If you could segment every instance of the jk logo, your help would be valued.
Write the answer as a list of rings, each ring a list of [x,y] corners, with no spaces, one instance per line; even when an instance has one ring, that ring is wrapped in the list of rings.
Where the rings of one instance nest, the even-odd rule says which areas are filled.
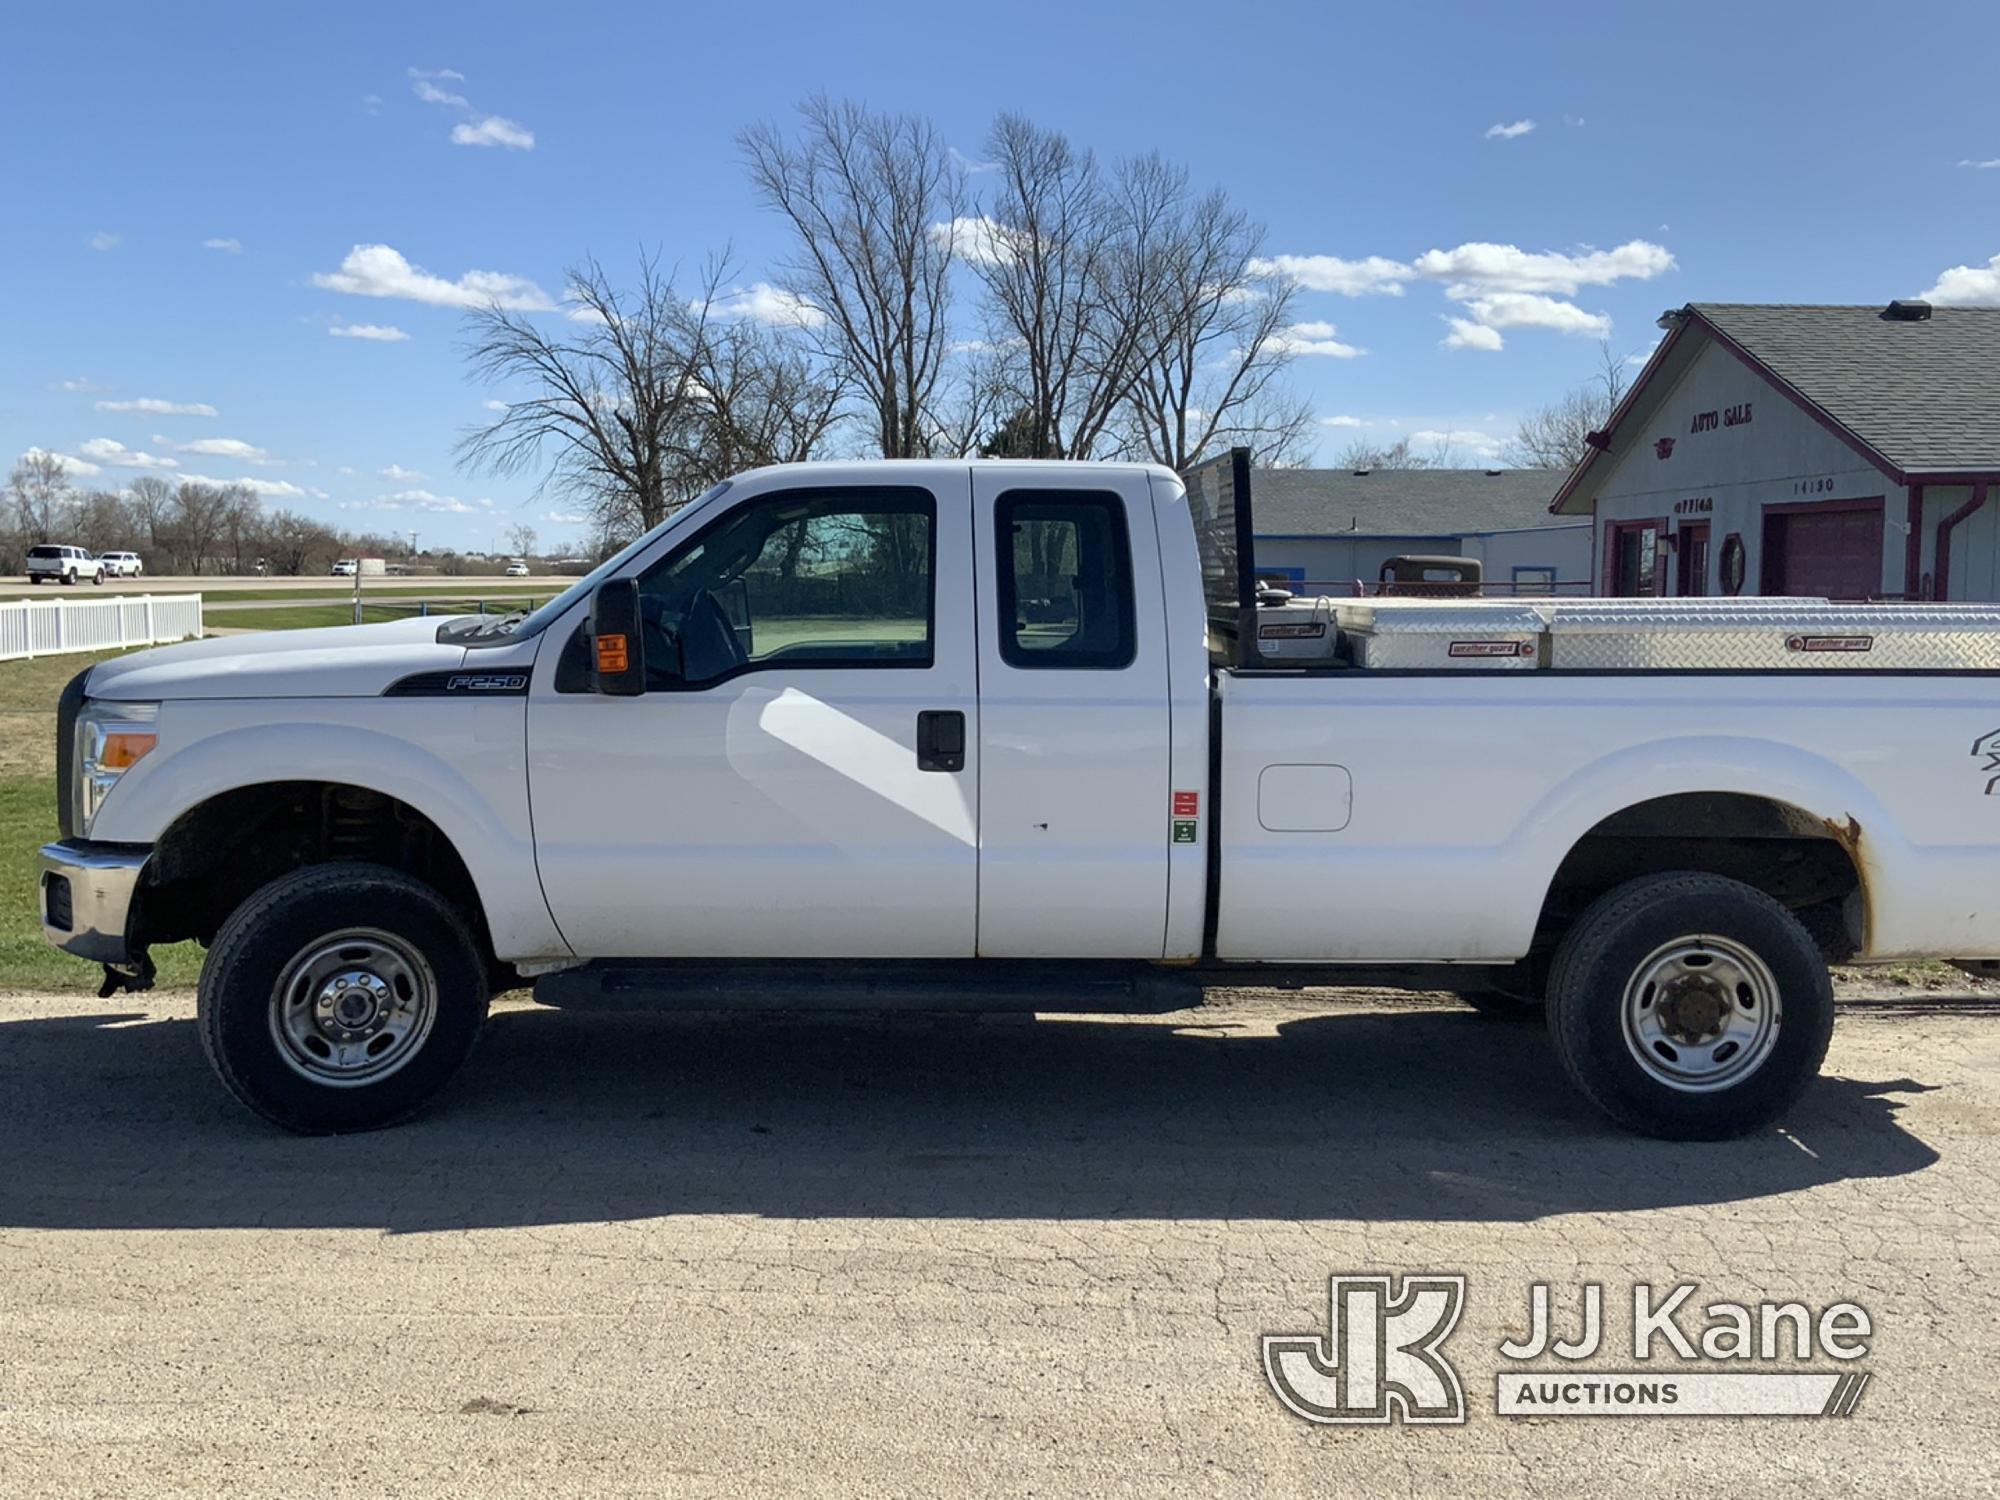
[[[1461,1317],[1466,1287],[1464,1276],[1404,1276],[1397,1295],[1389,1276],[1331,1276],[1328,1323],[1325,1338],[1312,1334],[1266,1335],[1261,1341],[1266,1379],[1282,1403],[1297,1416],[1318,1424],[1386,1424],[1396,1419],[1413,1424],[1464,1424],[1466,1417],[1465,1395],[1457,1371],[1439,1351]]]

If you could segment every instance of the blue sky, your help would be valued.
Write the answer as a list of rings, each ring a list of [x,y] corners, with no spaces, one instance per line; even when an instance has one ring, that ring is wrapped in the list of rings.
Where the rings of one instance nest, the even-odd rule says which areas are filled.
[[[11,212],[0,240],[0,461],[36,445],[76,458],[82,481],[116,487],[143,470],[256,481],[271,499],[349,526],[420,532],[425,545],[498,546],[505,526],[527,520],[550,540],[574,534],[561,499],[453,468],[451,443],[502,391],[470,385],[457,347],[467,287],[561,296],[564,267],[586,251],[623,268],[643,243],[694,270],[707,252],[731,244],[753,286],[785,248],[775,221],[752,201],[732,137],[817,89],[931,117],[971,160],[997,110],[1017,109],[1112,158],[1155,147],[1235,195],[1314,284],[1297,303],[1308,345],[1294,376],[1323,419],[1323,459],[1355,439],[1446,432],[1477,462],[1523,411],[1589,376],[1601,328],[1620,351],[1649,348],[1659,311],[1693,300],[1873,302],[1943,286],[1957,299],[2000,301],[2000,118],[1990,81],[2000,10],[1989,4],[1744,6],[1191,4],[958,6],[406,4],[18,6],[5,26],[11,63],[0,96],[0,177]]]

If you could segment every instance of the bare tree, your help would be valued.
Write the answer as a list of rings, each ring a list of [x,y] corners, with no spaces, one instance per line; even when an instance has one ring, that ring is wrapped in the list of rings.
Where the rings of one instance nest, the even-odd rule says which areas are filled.
[[[176,571],[200,576],[216,548],[217,540],[223,534],[231,508],[239,504],[244,493],[237,487],[226,487],[184,480],[174,491],[170,512],[172,530],[169,545]]]
[[[1009,400],[1009,448],[1023,457],[1088,458],[1103,443],[1138,371],[1146,328],[1144,300],[1152,264],[1134,253],[1136,233],[1146,228],[1124,216],[1103,182],[1093,155],[1018,115],[1002,114],[992,128],[985,151],[998,172],[999,186],[959,248],[982,282],[989,344],[999,352]]]
[[[801,138],[792,143],[768,122],[745,130],[738,139],[758,195],[790,223],[796,250],[785,271],[793,294],[804,299],[797,318],[818,352],[852,381],[872,416],[881,455],[914,458],[928,454],[935,430],[932,414],[949,351],[950,274],[963,195],[963,176],[933,124],[917,117],[873,114],[853,103],[837,103],[822,95],[801,105]]]
[[[1521,467],[1570,468],[1587,453],[1586,436],[1605,427],[1629,384],[1629,358],[1614,353],[1608,341],[1599,344],[1599,369],[1587,381],[1523,417],[1507,450],[1509,461]]]
[[[16,463],[9,476],[7,494],[14,508],[23,542],[27,545],[46,543],[68,529],[72,522],[77,496],[61,458],[43,449],[31,449]]]
[[[1417,450],[1408,436],[1387,444],[1372,444],[1364,440],[1354,440],[1343,450],[1336,463],[1337,467],[1356,472],[1376,470],[1418,470],[1456,468],[1457,453],[1448,438],[1440,438],[1427,450]]]
[[[696,427],[688,451],[689,478],[700,489],[747,467],[804,461],[816,456],[840,419],[841,408],[851,390],[837,371],[822,366],[793,330],[770,327],[747,317],[709,325],[696,349]]]
[[[524,524],[517,524],[508,528],[506,533],[509,544],[515,554],[524,560],[532,557],[537,540],[537,533],[534,527]]]
[[[550,460],[543,483],[618,514],[619,523],[650,530],[688,495],[678,482],[686,431],[695,413],[703,343],[722,266],[712,267],[705,296],[686,303],[654,257],[642,254],[636,286],[621,294],[599,263],[589,259],[569,272],[570,313],[562,324],[546,329],[528,316],[492,306],[470,313],[466,352],[475,374],[488,383],[532,392],[512,402],[491,423],[466,433],[456,448],[461,462],[473,469],[513,475]]]
[[[124,548],[132,544],[132,520],[130,511],[124,500],[116,493],[100,489],[89,492],[77,504],[74,532],[77,542],[95,553]]]
[[[1218,190],[1194,196],[1185,171],[1149,154],[1125,165],[1119,173],[1121,210],[1131,227],[1129,275],[1144,288],[1132,304],[1148,310],[1138,375],[1126,401],[1128,443],[1148,458],[1180,469],[1226,447],[1249,446],[1260,464],[1297,454],[1312,423],[1310,404],[1288,396],[1279,377],[1290,359],[1280,335],[1292,322],[1293,284],[1281,277],[1254,275],[1251,264],[1259,258],[1263,233]]]

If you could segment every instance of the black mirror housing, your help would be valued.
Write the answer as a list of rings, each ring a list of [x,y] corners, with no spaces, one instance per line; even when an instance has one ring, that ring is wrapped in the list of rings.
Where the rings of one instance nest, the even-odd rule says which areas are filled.
[[[645,692],[646,675],[639,589],[637,579],[610,579],[597,587],[591,602],[592,665],[596,691],[613,696],[635,696]]]

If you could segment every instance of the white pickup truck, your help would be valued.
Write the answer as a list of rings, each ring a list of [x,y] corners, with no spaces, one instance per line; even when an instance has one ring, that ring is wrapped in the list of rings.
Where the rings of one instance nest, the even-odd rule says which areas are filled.
[[[106,987],[150,983],[149,945],[195,937],[208,946],[198,1028],[220,1078],[251,1110],[297,1131],[375,1128],[416,1111],[465,1061],[493,994],[529,979],[550,1004],[1170,1010],[1212,983],[1383,981],[1469,992],[1488,1005],[1542,1001],[1561,1064],[1586,1096],[1624,1126],[1669,1137],[1726,1137],[1773,1122],[1819,1070],[1834,1021],[1827,958],[2000,957],[2000,705],[2000,612],[1788,601],[1632,608],[1607,601],[1293,600],[1259,594],[1251,570],[1248,460],[1240,453],[1191,473],[1107,464],[916,462],[767,468],[722,484],[531,614],[233,636],[107,660],[71,682],[58,711],[62,840],[42,850],[41,915],[50,942],[106,966]]]

